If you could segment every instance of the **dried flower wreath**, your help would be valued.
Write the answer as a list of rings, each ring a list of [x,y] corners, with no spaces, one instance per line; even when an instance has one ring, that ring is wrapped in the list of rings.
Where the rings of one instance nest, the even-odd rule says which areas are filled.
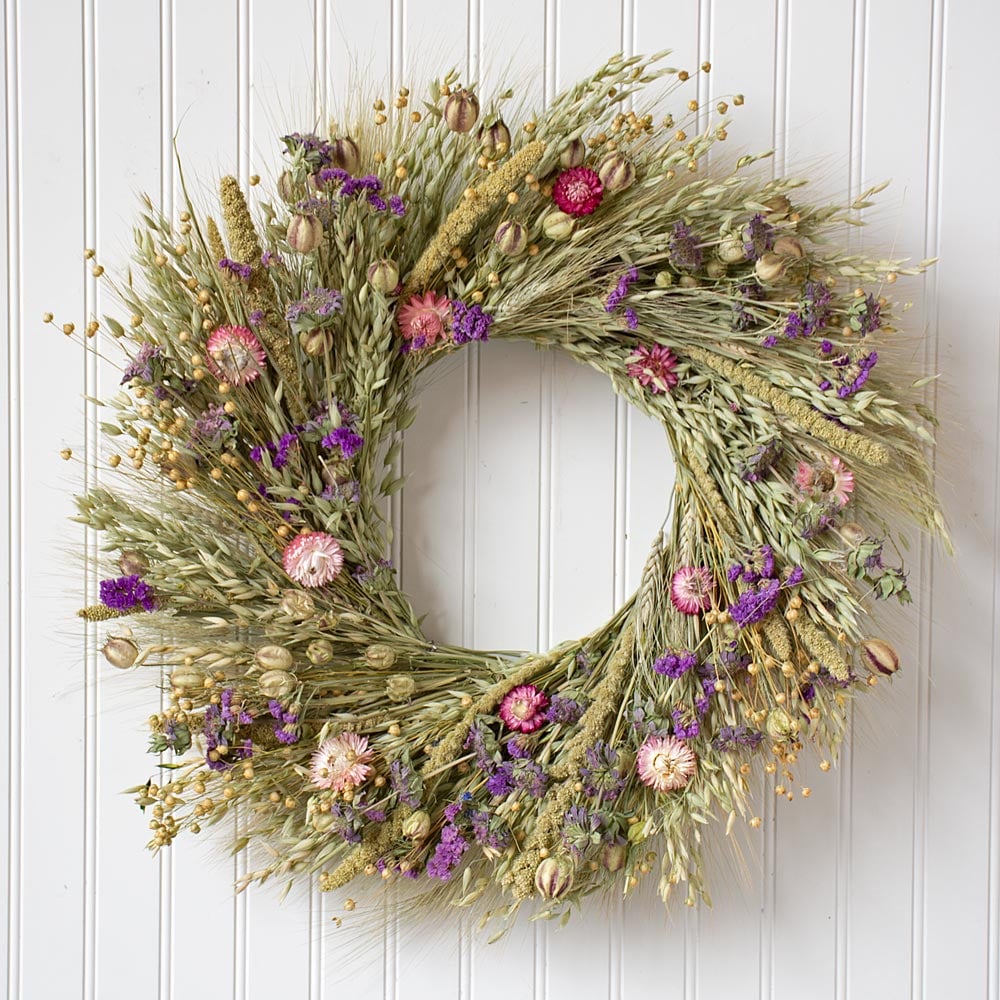
[[[598,888],[627,893],[657,865],[662,896],[683,882],[689,904],[704,893],[700,829],[714,817],[760,825],[750,806],[754,768],[780,774],[777,791],[792,799],[796,758],[809,743],[830,759],[844,735],[849,699],[900,666],[891,645],[869,635],[869,599],[910,597],[886,522],[908,520],[948,543],[923,454],[934,418],[919,402],[923,380],[903,376],[885,287],[924,268],[847,253],[826,237],[856,222],[872,191],[846,207],[800,204],[797,181],[760,179],[745,155],[728,170],[704,167],[709,149],[726,138],[728,102],[659,120],[642,103],[655,80],[680,88],[689,77],[653,59],[616,57],[513,130],[501,115],[512,93],[499,94],[482,116],[478,97],[447,74],[415,110],[408,90],[344,132],[287,134],[276,199],[250,209],[235,178],[220,181],[222,228],[188,199],[176,225],[147,202],[136,236],[137,282],[116,289],[132,320],[89,323],[126,349],[121,391],[103,402],[115,414],[103,427],[122,483],[79,498],[79,520],[103,533],[101,603],[80,612],[90,622],[118,619],[102,648],[109,663],[164,677],[169,705],[149,721],[163,776],[134,790],[151,817],[154,850],[242,810],[240,847],[261,848],[247,882],[318,875],[323,889],[339,890],[357,877],[413,880],[417,900],[481,905],[508,914],[534,896],[549,916]],[[638,591],[604,624],[547,652],[516,657],[443,645],[426,636],[388,561],[384,498],[402,485],[392,470],[423,370],[470,342],[504,337],[560,350],[606,374],[621,397],[662,424],[677,468],[671,520],[650,551]]]

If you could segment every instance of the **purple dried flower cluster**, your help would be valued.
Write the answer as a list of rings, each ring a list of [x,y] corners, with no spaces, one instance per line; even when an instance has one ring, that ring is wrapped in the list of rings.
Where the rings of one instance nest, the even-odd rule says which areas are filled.
[[[619,765],[621,757],[614,748],[602,740],[599,740],[585,751],[585,764],[579,769],[584,793],[590,797],[597,797],[602,801],[614,801],[625,787],[625,778]]]
[[[727,568],[727,577],[731,583],[740,580],[747,583],[755,583],[764,578],[772,578],[775,574],[775,564],[773,550],[770,545],[763,545],[758,548],[747,553],[742,563],[734,563]]]
[[[333,162],[333,148],[330,142],[312,133],[300,133],[296,132],[281,137],[289,153],[293,154],[302,149],[304,160],[314,172]]]
[[[673,721],[673,735],[679,739],[693,739],[699,735],[701,726],[698,717],[682,704],[671,710],[671,717]]]
[[[745,482],[757,482],[767,475],[780,458],[783,450],[783,445],[780,437],[773,437],[756,446],[753,450],[742,462],[739,468],[739,476]]]
[[[564,814],[561,832],[562,845],[578,862],[589,851],[600,844],[602,840],[602,830],[608,818],[598,811],[591,811],[581,805],[573,805]]]
[[[850,355],[845,354],[836,359],[832,363],[837,373],[837,396],[842,399],[846,399],[861,389],[868,379],[872,370],[878,362],[878,355],[875,350],[852,360]],[[827,391],[833,387],[833,383],[829,380],[824,379],[818,387],[823,391]]]
[[[732,318],[731,323],[733,330],[744,331],[758,325],[759,321],[758,317],[747,308],[751,303],[765,300],[766,292],[760,284],[751,280],[738,285],[735,290],[737,297],[732,300]],[[767,338],[775,342],[776,338]]]
[[[606,297],[604,306],[605,312],[610,313],[614,312],[627,296],[630,286],[638,280],[638,270],[633,265],[620,276],[615,287]]]
[[[743,230],[744,252],[747,259],[754,261],[773,248],[775,228],[765,221],[763,216],[759,212],[751,218]]]
[[[379,212],[391,211],[396,216],[404,216],[406,209],[405,204],[399,195],[390,195],[387,201],[382,195],[383,187],[381,180],[375,175],[371,174],[358,177],[354,177],[340,167],[323,167],[316,173],[316,179],[321,185],[340,184],[339,195],[341,199],[349,198],[363,195],[369,206]]]
[[[421,797],[421,782],[407,762],[397,758],[390,764],[389,784],[401,805],[414,809],[420,805]]]
[[[689,227],[681,221],[674,225],[669,241],[668,252],[670,262],[677,270],[688,271],[693,271],[700,267],[702,262],[702,251],[697,238]]]
[[[196,418],[189,437],[188,446],[194,450],[201,449],[216,449],[221,446],[225,433],[233,429],[233,424],[228,418],[222,405],[212,404]]]
[[[322,438],[321,443],[323,447],[331,450],[339,449],[343,458],[348,461],[361,449],[364,443],[363,437],[354,430],[352,426],[345,424],[336,428]]]
[[[831,304],[832,294],[824,283],[809,280],[805,283],[798,309],[789,313],[785,320],[784,335],[790,339],[807,338],[825,328],[832,312]],[[777,338],[771,334],[762,341],[763,346],[770,347],[777,343]]]
[[[573,724],[580,719],[584,711],[584,706],[578,701],[558,695],[553,695],[545,714],[546,721],[552,723]]]
[[[462,856],[468,848],[468,844],[455,824],[449,822],[442,828],[440,838],[431,857],[427,863],[426,870],[428,877],[447,882],[451,877],[454,870],[460,862]]]
[[[219,270],[232,275],[237,278],[244,281],[249,281],[253,273],[251,265],[242,263],[226,258],[222,258],[218,263]]]
[[[327,484],[320,495],[321,499],[329,501],[339,501],[352,504],[360,503],[361,496],[360,481],[353,479]]]
[[[493,315],[484,311],[480,305],[468,305],[460,300],[451,300],[451,311],[452,338],[455,344],[462,344],[472,341],[486,341],[493,321]]]
[[[149,342],[144,342],[141,346],[134,357],[125,367],[120,384],[125,384],[135,377],[147,382],[153,382],[155,362],[164,357],[162,348]]]
[[[797,565],[786,574],[784,582],[776,577],[773,553],[770,547],[765,545],[745,558],[744,563],[733,564],[726,572],[731,583],[740,580],[750,585],[728,609],[737,627],[741,629],[760,621],[773,611],[777,605],[782,590],[796,586],[803,579],[803,569]]]
[[[101,581],[100,586],[100,599],[105,606],[117,611],[128,612],[140,606],[149,613],[157,608],[153,588],[138,575],[130,575]]]
[[[286,320],[291,323],[304,322],[320,323],[341,311],[343,302],[340,290],[318,287],[309,291],[300,299],[287,307],[285,315]]]
[[[718,751],[731,753],[744,749],[754,750],[763,740],[763,734],[742,725],[721,727],[718,733],[712,742],[713,749]]]
[[[206,744],[206,763],[209,768],[216,771],[223,771],[232,766],[235,761],[251,757],[253,752],[252,740],[246,738],[238,745],[233,745],[237,725],[250,725],[253,721],[253,716],[241,706],[235,709],[232,704],[234,692],[232,688],[226,688],[221,692],[219,704],[210,704],[205,710],[202,720],[202,730]]]
[[[698,666],[698,658],[694,653],[688,650],[680,650],[678,651],[669,651],[663,656],[657,659],[653,665],[653,670],[657,673],[673,679],[677,679]]]
[[[298,441],[298,434],[294,432],[286,432],[276,441],[269,441],[251,448],[249,455],[252,461],[258,464],[262,462],[265,453],[269,454],[271,459],[271,466],[276,469],[282,469],[287,463],[292,446]]]
[[[300,731],[298,726],[299,715],[286,709],[278,699],[271,699],[268,703],[268,708],[271,715],[280,724],[275,726],[275,736],[281,744],[291,745],[300,741]]]

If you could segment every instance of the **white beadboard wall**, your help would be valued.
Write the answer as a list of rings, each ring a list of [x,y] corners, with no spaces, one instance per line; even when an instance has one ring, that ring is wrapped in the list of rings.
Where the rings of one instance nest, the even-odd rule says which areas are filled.
[[[1000,5],[955,0],[165,0],[4,0],[3,88],[5,335],[0,337],[3,560],[4,737],[0,803],[0,977],[11,999],[310,998],[354,997],[573,1000],[772,998],[1000,1000],[1000,709],[998,705],[998,463],[1000,203],[995,182],[1000,153],[991,102],[1000,90]],[[109,306],[81,253],[92,245],[109,271],[125,264],[138,191],[172,207],[177,195],[173,134],[190,178],[271,172],[280,131],[306,127],[360,66],[390,94],[404,81],[418,93],[429,74],[452,64],[489,87],[507,72],[541,101],[612,53],[670,48],[675,66],[715,65],[688,86],[701,101],[743,91],[730,143],[774,150],[773,170],[814,174],[817,193],[843,197],[885,177],[893,180],[865,240],[942,261],[924,281],[906,284],[912,326],[930,329],[922,356],[946,376],[934,393],[944,418],[935,462],[959,547],[954,562],[916,542],[911,557],[916,605],[889,625],[905,657],[904,673],[856,712],[854,746],[830,775],[806,767],[812,798],[788,803],[763,793],[764,828],[749,836],[742,869],[716,836],[712,910],[663,912],[654,899],[574,918],[567,929],[520,925],[500,945],[487,945],[459,914],[432,927],[411,927],[386,904],[383,929],[356,936],[334,924],[341,900],[303,891],[280,903],[269,888],[234,898],[230,887],[245,863],[189,841],[154,859],[144,851],[145,821],[121,789],[151,774],[142,721],[157,701],[144,679],[108,669],[74,620],[82,583],[69,551],[96,542],[68,521],[71,494],[109,475],[87,396],[111,391],[114,372],[40,323],[43,310],[79,324]],[[402,461],[410,482],[393,510],[402,578],[435,635],[482,646],[537,647],[583,631],[610,611],[633,585],[672,484],[672,464],[656,429],[620,404],[596,374],[522,345],[493,344],[465,352],[427,388]]]

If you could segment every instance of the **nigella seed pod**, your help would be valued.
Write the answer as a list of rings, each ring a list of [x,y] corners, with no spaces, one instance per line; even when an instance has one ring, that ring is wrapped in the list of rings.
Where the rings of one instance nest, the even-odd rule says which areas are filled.
[[[718,257],[725,263],[736,263],[741,262],[746,259],[745,247],[743,242],[736,234],[729,234],[722,239],[717,250]]]
[[[403,824],[402,829],[403,835],[409,839],[416,841],[421,841],[427,838],[431,830],[431,820],[429,814],[423,810],[416,810],[407,817]]]
[[[329,830],[335,821],[335,817],[329,812],[324,812],[319,810],[315,810],[310,817],[310,821],[314,829],[318,832],[323,833]]]
[[[269,699],[276,699],[288,696],[294,691],[297,684],[295,676],[284,670],[276,669],[264,671],[258,679],[258,686],[263,696]]]
[[[193,665],[183,665],[170,674],[170,682],[173,687],[185,690],[198,690],[204,687],[205,674],[203,670]]]
[[[585,161],[587,152],[585,143],[582,139],[578,138],[570,142],[560,153],[560,164],[567,169],[581,166]]]
[[[791,208],[791,204],[788,198],[783,195],[778,195],[764,201],[764,204],[767,208],[769,214],[778,215],[784,215],[788,214]]]
[[[317,217],[312,215],[296,213],[290,219],[286,233],[287,242],[290,248],[298,253],[307,254],[319,247],[323,238],[323,225]]]
[[[786,742],[795,737],[799,729],[799,724],[784,709],[775,708],[768,715],[765,726],[766,731],[769,737],[776,742]]]
[[[847,545],[853,547],[857,547],[867,540],[868,536],[868,532],[859,524],[855,522],[850,522],[840,525],[838,530]]]
[[[299,341],[304,353],[311,357],[320,357],[329,353],[333,346],[333,335],[331,331],[319,328],[308,331],[304,331],[299,334]]]
[[[873,673],[879,673],[890,676],[898,671],[900,664],[897,652],[890,644],[880,639],[868,639],[862,645],[862,657],[869,670]]]
[[[456,91],[447,97],[444,107],[444,118],[447,125],[453,132],[466,133],[472,129],[478,119],[480,110],[478,100],[473,93],[463,88]]]
[[[669,270],[661,270],[656,275],[654,281],[655,286],[659,288],[666,288],[672,286],[674,282],[674,276]]]
[[[128,576],[142,576],[149,570],[149,562],[143,554],[135,550],[124,550],[121,554],[118,564],[123,575]]]
[[[575,226],[575,219],[570,215],[560,211],[552,211],[547,214],[543,220],[542,226],[545,236],[554,240],[561,240],[568,239],[573,233]]]
[[[109,636],[102,648],[102,652],[107,662],[116,668],[123,669],[131,667],[138,657],[139,649],[135,643],[127,638],[115,636]]]
[[[399,284],[399,272],[397,264],[392,259],[382,259],[370,265],[367,271],[367,278],[372,287],[381,294],[387,296],[395,292]]]
[[[288,204],[292,204],[298,200],[297,193],[297,188],[292,171],[285,170],[279,177],[277,183],[277,191],[281,199]]]
[[[412,677],[404,674],[397,674],[388,678],[386,684],[386,695],[390,701],[397,702],[404,702],[411,699],[416,689],[416,684]]]
[[[346,171],[352,175],[356,175],[360,167],[360,151],[356,142],[349,135],[333,139],[330,143],[329,148],[332,165]]]
[[[310,663],[314,665],[323,665],[332,661],[333,657],[333,646],[328,640],[322,639],[312,640],[307,648],[306,655]]]
[[[785,268],[785,262],[778,254],[771,252],[766,252],[755,262],[755,275],[764,284],[776,282],[783,276]]]
[[[573,886],[573,867],[567,860],[550,857],[542,860],[536,869],[535,880],[535,886],[538,892],[546,899],[557,900],[566,895]]]
[[[278,645],[264,645],[257,649],[255,655],[255,661],[260,668],[266,671],[271,670],[286,671],[292,668],[294,661],[292,653],[287,649]]]
[[[511,142],[511,133],[501,118],[497,117],[491,124],[483,126],[479,132],[479,137],[482,154],[490,160],[502,157],[510,150]]]
[[[500,252],[509,257],[517,257],[526,250],[528,243],[528,234],[524,226],[517,222],[509,220],[500,224],[495,233],[494,242]]]
[[[602,865],[610,872],[617,872],[624,868],[627,858],[628,849],[626,844],[609,843],[604,845],[602,849],[601,860]]]
[[[378,643],[369,646],[364,653],[365,659],[369,666],[376,670],[388,670],[396,663],[396,655],[394,650],[386,644]]]
[[[615,151],[610,153],[602,159],[597,169],[598,175],[605,191],[613,193],[622,191],[631,186],[635,179],[635,169],[633,163],[620,152]]]
[[[727,272],[727,267],[725,263],[720,260],[710,260],[706,265],[706,275],[712,279],[718,279],[724,276]]]
[[[315,603],[311,595],[304,591],[291,589],[285,591],[279,605],[279,611],[288,617],[297,620],[304,620],[313,616],[315,612]]]
[[[774,252],[779,256],[789,258],[800,258],[804,256],[804,250],[800,241],[792,237],[784,236],[778,238],[774,243]]]

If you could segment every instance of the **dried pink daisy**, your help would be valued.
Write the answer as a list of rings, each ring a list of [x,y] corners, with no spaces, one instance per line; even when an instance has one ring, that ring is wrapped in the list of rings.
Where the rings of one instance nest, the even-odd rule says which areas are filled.
[[[371,773],[370,763],[374,754],[368,747],[368,738],[354,733],[345,733],[338,736],[326,739],[313,754],[310,767],[310,777],[314,785],[320,788],[341,791],[349,786],[354,787],[361,785]]]
[[[672,736],[661,736],[653,735],[648,737],[639,749],[636,760],[637,773],[643,783],[659,792],[666,792],[678,790],[684,787],[697,771],[697,759],[695,754],[685,742]]]
[[[544,712],[549,703],[548,697],[533,685],[521,685],[510,691],[501,702],[499,709],[499,716],[509,729],[526,733],[533,732],[541,727],[545,720]]]
[[[673,575],[671,585],[671,600],[675,608],[684,614],[695,615],[708,609],[714,585],[711,573],[707,567],[689,567],[679,568]]]
[[[248,384],[259,377],[266,362],[266,354],[258,338],[248,328],[237,326],[220,326],[212,332],[207,341],[205,351],[205,363],[215,378],[235,386]]]
[[[795,484],[803,495],[821,501],[836,501],[841,508],[847,505],[854,488],[854,474],[838,456],[832,456],[824,463],[812,466],[800,460],[794,475]]]
[[[413,342],[414,347],[432,346],[436,341],[447,339],[451,323],[451,304],[448,298],[430,291],[422,295],[414,295],[406,303],[399,307],[397,319],[401,335],[405,340]]]
[[[322,586],[332,581],[340,572],[344,563],[344,556],[340,545],[334,537],[324,532],[305,532],[298,535],[283,551],[282,558],[284,569],[291,578],[307,587],[315,587]]]
[[[656,394],[669,391],[678,384],[678,378],[674,371],[678,361],[669,348],[656,344],[651,346],[644,345],[637,348],[630,357],[627,369],[627,374],[638,381],[640,385]]]
[[[603,196],[603,187],[599,175],[594,170],[584,167],[573,167],[560,173],[553,185],[552,196],[560,210],[572,216],[582,216],[592,214],[600,204]]]

